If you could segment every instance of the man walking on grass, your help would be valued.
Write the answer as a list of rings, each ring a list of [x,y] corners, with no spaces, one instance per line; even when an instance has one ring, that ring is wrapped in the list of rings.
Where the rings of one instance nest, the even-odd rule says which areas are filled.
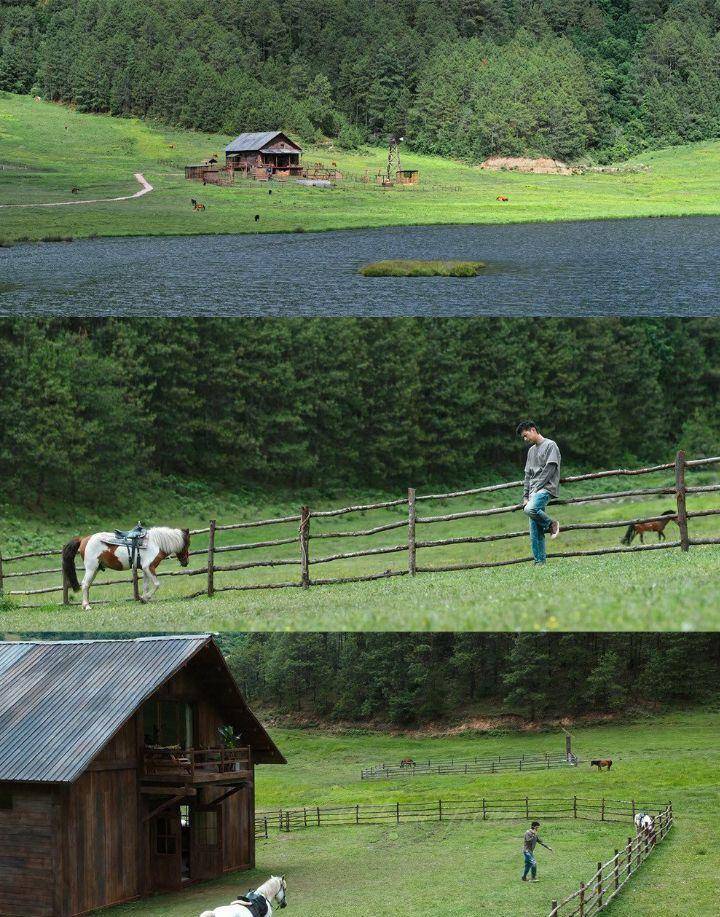
[[[560,530],[559,523],[548,515],[545,510],[550,499],[558,496],[559,486],[561,457],[559,449],[555,442],[542,436],[539,432],[535,423],[528,420],[520,423],[516,431],[526,443],[530,444],[525,467],[523,505],[525,514],[529,517],[531,546],[536,565],[543,565],[546,561],[545,533],[550,533],[551,538],[556,538]]]
[[[534,850],[537,844],[539,844],[552,852],[553,848],[545,844],[540,840],[538,832],[540,825],[539,821],[533,821],[529,830],[525,833],[523,850],[525,863],[522,878],[523,881],[528,881],[528,875],[531,874],[531,881],[538,881],[537,876],[537,863],[534,854]]]

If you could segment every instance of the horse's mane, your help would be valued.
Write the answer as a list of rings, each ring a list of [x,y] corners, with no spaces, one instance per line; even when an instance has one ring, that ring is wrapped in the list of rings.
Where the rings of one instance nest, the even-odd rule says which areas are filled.
[[[182,530],[168,527],[153,527],[148,530],[148,535],[156,541],[160,549],[165,553],[169,555],[182,550],[185,542],[185,536]]]

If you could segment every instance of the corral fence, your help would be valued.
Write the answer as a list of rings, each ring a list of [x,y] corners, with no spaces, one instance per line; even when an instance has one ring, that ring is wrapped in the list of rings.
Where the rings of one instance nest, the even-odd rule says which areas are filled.
[[[429,539],[419,537],[424,526],[473,518],[480,519],[523,511],[522,503],[451,513],[422,515],[419,511],[421,504],[489,494],[522,487],[522,480],[453,492],[421,495],[410,487],[406,496],[398,499],[318,511],[303,505],[299,513],[280,517],[220,525],[212,519],[207,527],[191,530],[193,536],[207,536],[207,546],[190,552],[207,560],[202,567],[157,572],[158,576],[204,577],[203,589],[179,597],[190,598],[230,591],[295,588],[371,581],[407,575],[487,568],[532,562],[532,556],[504,559],[430,565],[419,562],[419,552],[452,545],[489,543],[527,537],[527,529],[500,533]],[[638,497],[671,496],[675,498],[678,540],[547,553],[549,558],[565,558],[671,549],[686,551],[692,546],[720,544],[720,537],[690,537],[689,524],[690,519],[720,515],[720,509],[687,510],[687,495],[720,492],[720,484],[687,486],[686,471],[720,464],[720,457],[687,460],[681,450],[673,462],[635,469],[616,469],[566,477],[560,480],[565,486],[612,477],[633,477],[665,472],[674,472],[673,486],[658,486],[583,495],[553,500],[553,504],[563,506]],[[63,604],[70,604],[70,590],[59,566],[17,571],[7,568],[28,558],[60,556],[59,548],[0,557],[0,594],[25,598],[61,592]],[[311,574],[320,566],[335,562],[394,555],[405,554],[405,564],[379,572],[322,578]],[[407,534],[401,543],[357,550],[315,555],[310,546],[328,539],[363,539],[403,528]],[[345,515],[387,509],[401,512],[404,518],[363,529],[323,530],[321,524]],[[248,583],[218,584],[225,573],[276,568],[299,568],[297,578]],[[220,534],[289,525],[298,527],[294,533],[280,537],[233,544],[219,543]],[[618,529],[637,523],[668,520],[666,515],[603,522],[563,524],[563,535],[578,531]],[[296,555],[225,563],[224,556],[239,552],[276,548],[297,545]],[[6,589],[11,577],[57,576],[56,584],[26,589]],[[124,579],[96,580],[92,588],[131,583],[135,600],[139,597],[137,575]]]
[[[361,780],[396,779],[400,777],[456,775],[491,774],[513,771],[529,771],[574,766],[581,762],[580,758],[563,754],[524,754],[513,756],[481,757],[439,760],[414,761],[404,764],[383,764],[361,769]]]
[[[255,818],[266,819],[269,827],[285,833],[312,828],[388,824],[428,821],[491,820],[525,820],[533,818],[588,820],[615,823],[632,823],[636,814],[642,812],[656,817],[668,808],[669,803],[644,803],[609,799],[589,800],[578,796],[538,798],[527,796],[519,796],[505,799],[477,798],[463,800],[407,801],[379,804],[364,803],[330,807],[313,806],[259,811]]]
[[[672,804],[668,805],[654,817],[653,829],[645,829],[628,838],[625,847],[621,850],[616,849],[614,856],[605,863],[599,862],[595,873],[587,883],[582,883],[577,891],[561,901],[553,900],[549,917],[591,917],[606,908],[654,850],[658,843],[665,839],[673,825]]]

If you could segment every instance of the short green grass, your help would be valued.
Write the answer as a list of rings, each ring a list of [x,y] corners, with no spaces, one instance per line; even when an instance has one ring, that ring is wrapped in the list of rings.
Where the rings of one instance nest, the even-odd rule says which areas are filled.
[[[365,265],[358,270],[361,275],[371,277],[414,277],[433,276],[456,277],[477,277],[487,265],[483,262],[448,260],[384,260]]]
[[[242,630],[255,629],[400,630],[404,629],[567,630],[645,630],[716,629],[720,624],[717,596],[720,550],[715,545],[693,548],[686,554],[674,549],[591,557],[551,559],[543,569],[524,564],[456,572],[426,573],[367,582],[312,587],[218,593],[211,598],[182,599],[206,587],[206,576],[163,576],[157,598],[147,606],[128,602],[129,584],[96,588],[91,596],[97,603],[88,615],[75,606],[59,608],[59,593],[22,599],[42,607],[22,608],[10,597],[0,618],[6,629],[43,630]],[[168,499],[138,493],[128,508],[108,514],[60,510],[52,517],[7,509],[0,523],[3,556],[46,547],[57,549],[73,535],[130,525],[140,517],[150,523],[201,528],[213,516],[219,523],[276,517],[299,512],[300,501],[241,498],[230,494]],[[528,558],[525,515],[519,513],[418,525],[419,540],[520,531],[521,537],[494,542],[419,549],[418,564],[433,565]],[[366,538],[349,538],[340,533],[405,520],[407,509],[403,506],[311,521],[311,535],[338,533],[335,537],[310,539],[310,559],[369,548],[403,545],[407,537],[405,526]],[[278,559],[293,563],[215,574],[215,587],[299,581],[298,544],[216,554],[216,564]],[[584,521],[604,522],[656,515],[673,506],[673,497],[636,498],[558,507],[555,512],[562,524]],[[406,551],[311,565],[314,579],[373,574],[408,568]],[[512,490],[495,494],[418,504],[419,517],[513,503],[520,495]],[[618,546],[623,529],[568,532],[549,544],[551,551],[587,550]],[[298,522],[218,533],[217,547],[297,536]],[[396,497],[397,493],[368,495],[346,494],[310,501],[314,510]],[[59,585],[58,573],[5,579],[5,591]],[[5,573],[59,568],[58,556],[5,565]],[[564,496],[636,487],[628,484],[603,481],[563,489]],[[718,536],[717,516],[691,520],[691,536]],[[689,510],[718,508],[718,495],[711,494],[689,496]],[[713,472],[693,474],[690,484],[717,481]],[[646,486],[670,484],[670,478],[657,474],[643,481]],[[207,536],[194,536],[191,548],[205,551]],[[175,559],[162,564],[160,573],[180,571]],[[203,553],[192,558],[192,568],[201,569],[207,561]],[[671,522],[666,529],[668,541],[677,540],[677,526]],[[109,573],[98,578],[121,579],[128,576]]]
[[[136,200],[58,208],[23,208],[2,210],[0,242],[62,237],[166,235],[324,230],[396,225],[501,223],[652,216],[715,214],[720,213],[720,142],[706,142],[642,155],[641,161],[650,166],[649,171],[565,176],[490,172],[442,158],[404,153],[404,165],[420,169],[420,185],[385,189],[373,183],[345,180],[332,189],[274,183],[271,197],[265,183],[239,181],[231,188],[210,187],[185,180],[183,167],[217,152],[221,156],[229,137],[174,129],[133,119],[79,113],[63,105],[35,101],[31,96],[0,95],[0,203],[42,203],[71,199],[70,189],[77,185],[83,197],[115,197],[139,190],[132,173],[141,171],[156,191]],[[306,147],[304,161],[335,161],[348,175],[374,174],[385,167],[387,151],[379,147],[351,153],[331,148]],[[205,212],[192,211],[191,196],[206,204]],[[507,203],[497,201],[498,195],[510,198]]]
[[[720,761],[720,712],[711,709],[642,717],[626,722],[573,728],[574,749],[584,758],[610,755],[616,763],[612,771],[599,774],[586,763],[576,768],[482,776],[418,777],[394,781],[360,782],[361,766],[411,756],[417,758],[563,751],[565,740],[559,731],[515,733],[505,736],[471,731],[454,735],[392,734],[367,730],[343,734],[313,729],[272,729],[273,736],[288,760],[287,766],[261,766],[257,773],[257,808],[291,806],[469,798],[473,797],[556,796],[673,802],[677,827],[607,911],[614,917],[648,914],[681,917],[714,912],[717,899],[712,836],[720,814],[715,779]],[[625,841],[629,833],[625,825],[545,820],[543,834],[557,853],[538,852],[541,882],[527,887],[520,882],[522,822],[477,822],[324,829],[271,837],[258,843],[257,868],[189,889],[186,893],[139,902],[106,912],[112,917],[134,914],[156,917],[170,913],[185,917],[229,901],[237,892],[264,881],[270,873],[285,873],[289,883],[289,913],[301,917],[327,917],[338,914],[394,917],[398,912],[433,917],[456,910],[460,913],[547,917],[552,899],[569,894]],[[450,899],[451,911],[441,908]]]

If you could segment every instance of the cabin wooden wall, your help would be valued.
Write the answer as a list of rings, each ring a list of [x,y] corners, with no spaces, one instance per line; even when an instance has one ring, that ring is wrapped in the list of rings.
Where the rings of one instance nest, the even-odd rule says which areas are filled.
[[[61,852],[57,837],[59,817],[57,796],[52,789],[0,783],[0,794],[12,797],[12,808],[0,808],[0,917],[58,917],[57,903],[59,899],[61,867],[59,858]]]
[[[75,915],[100,907],[129,900],[140,894],[140,879],[138,875],[138,775],[136,722],[134,718],[106,747],[87,770],[68,790],[63,813],[64,841],[69,854],[66,865],[66,891],[68,902],[68,914]]]

